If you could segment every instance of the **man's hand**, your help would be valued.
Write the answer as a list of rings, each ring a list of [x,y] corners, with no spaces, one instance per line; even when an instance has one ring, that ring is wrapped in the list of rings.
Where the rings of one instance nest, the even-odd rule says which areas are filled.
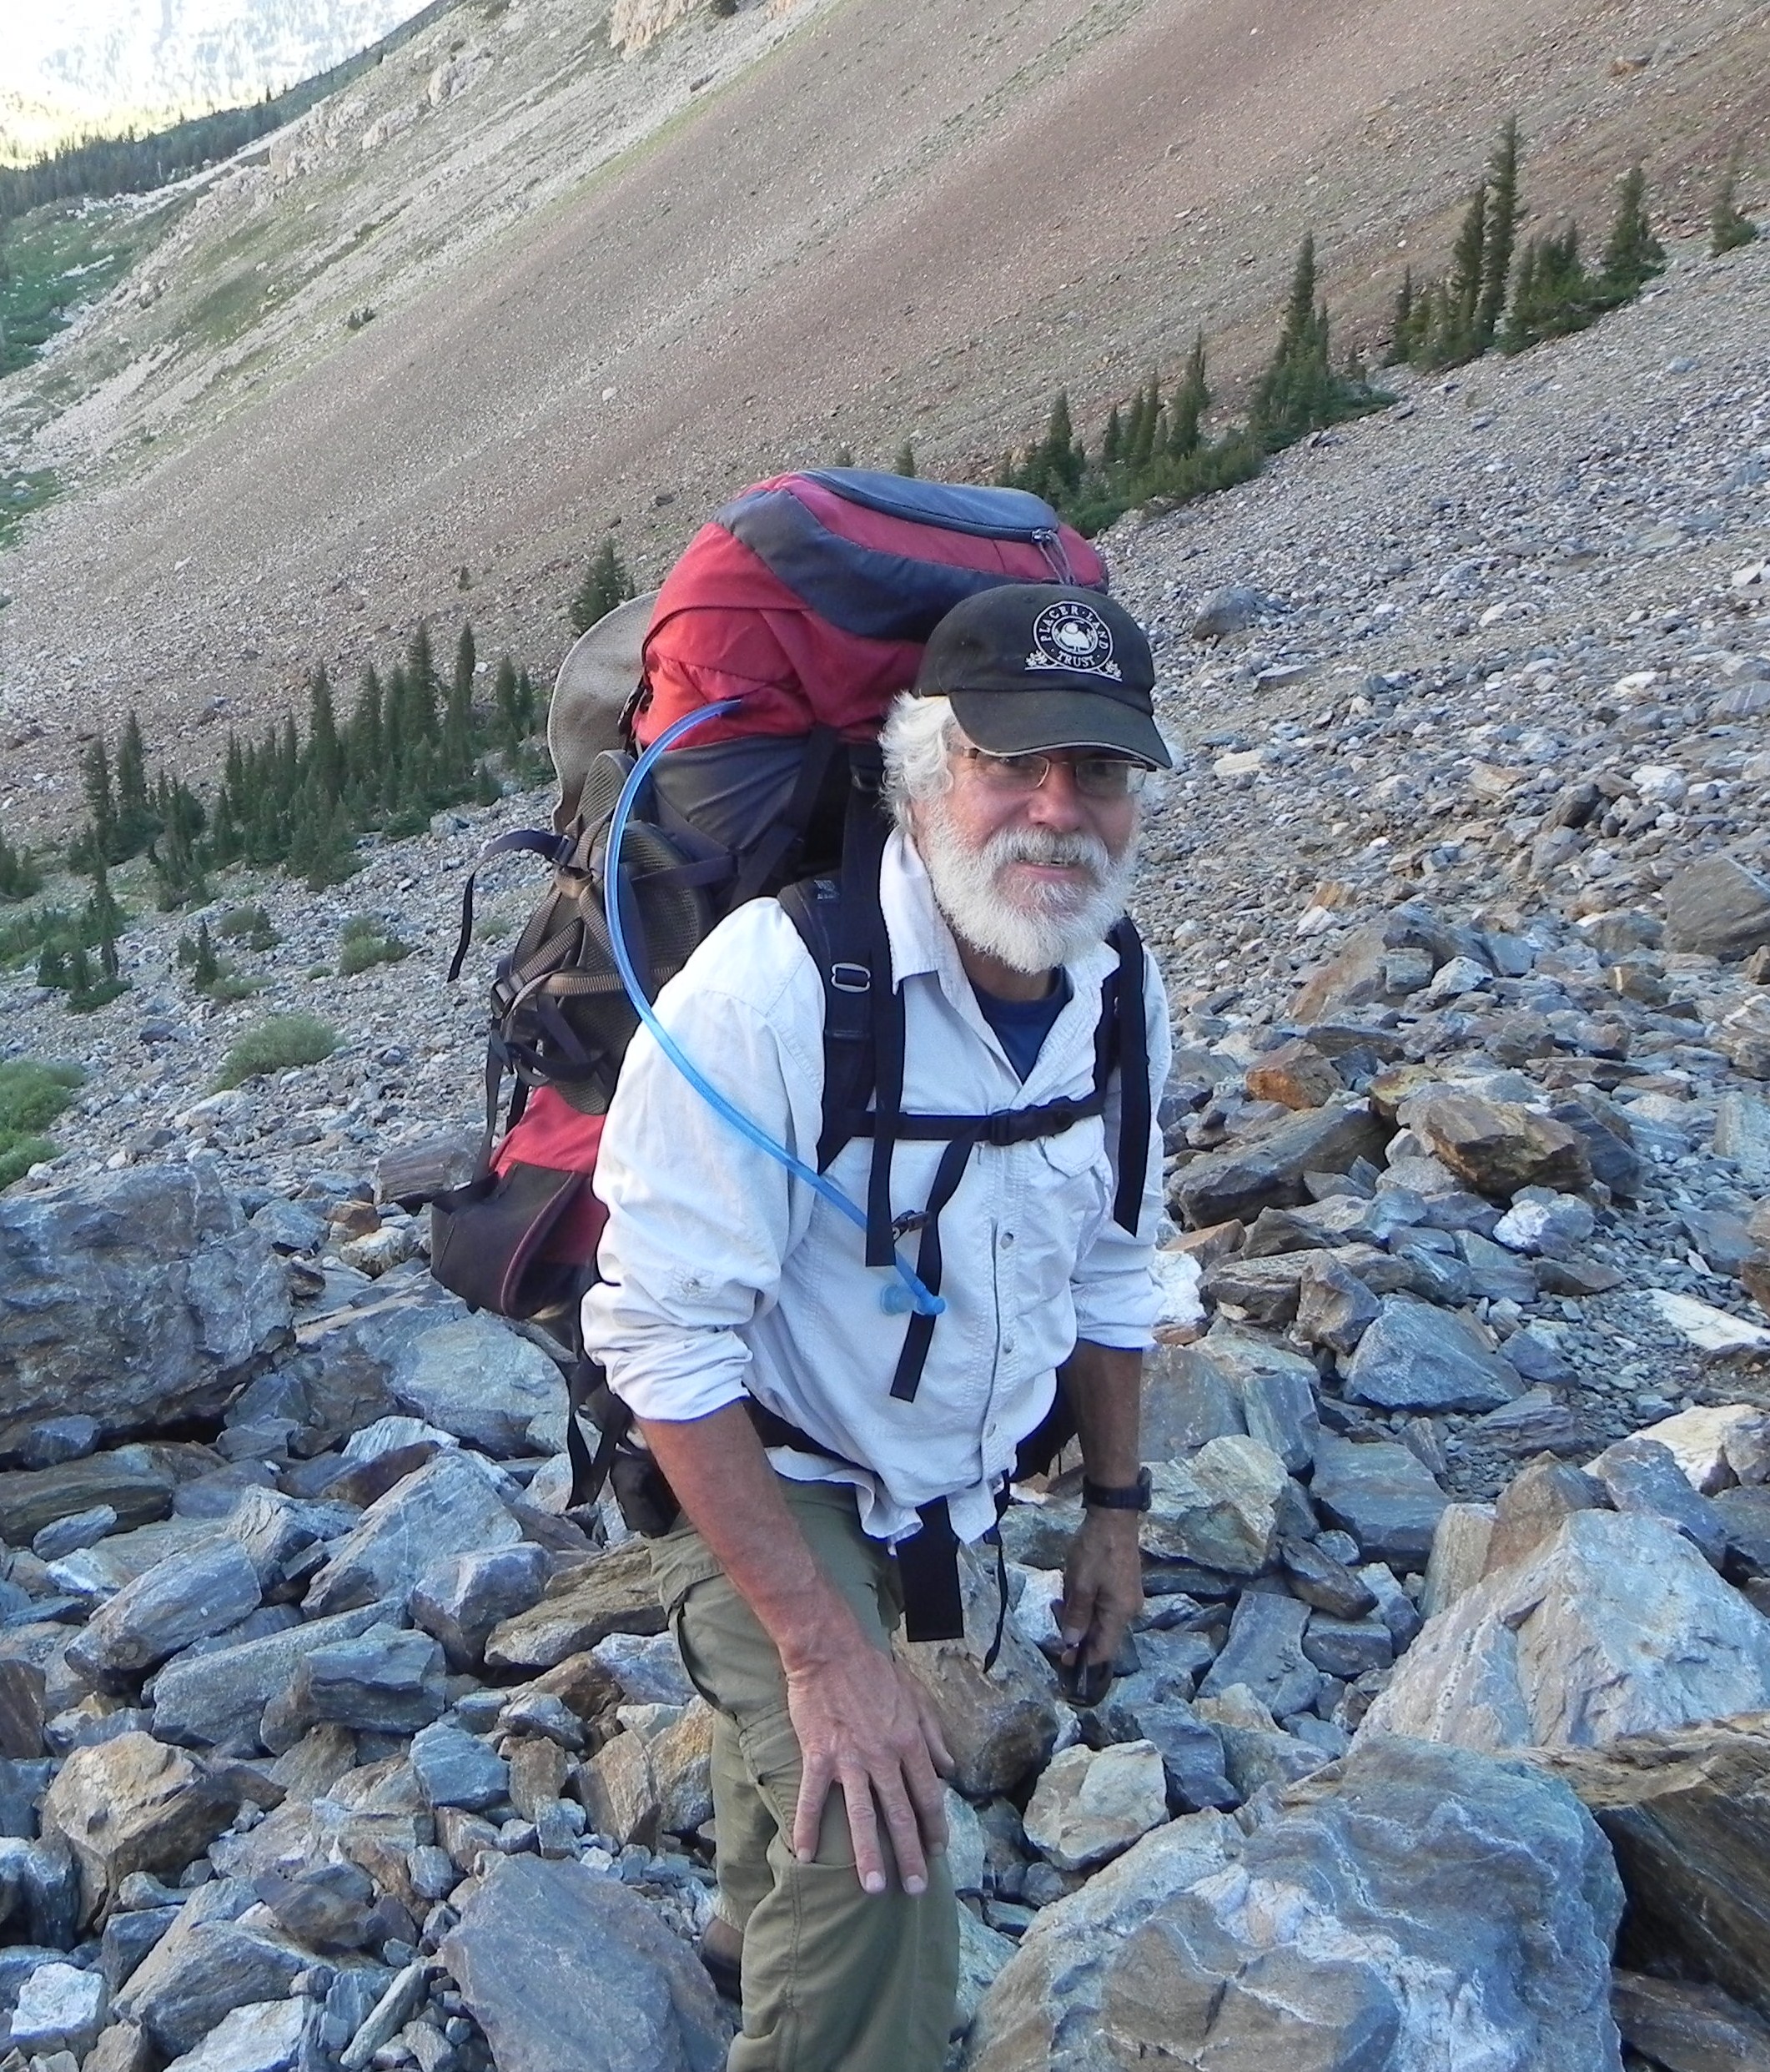
[[[947,1830],[941,1778],[953,1768],[933,1703],[913,1677],[891,1657],[883,1656],[857,1632],[852,1641],[786,1674],[789,1712],[804,1763],[792,1838],[795,1856],[809,1862],[817,1852],[824,1806],[832,1783],[842,1787],[858,1879],[867,1893],[882,1894],[888,1886],[877,1817],[882,1809],[903,1889],[914,1896],[928,1889],[927,1853],[945,1849]]]
[[[1089,1510],[1072,1543],[1064,1572],[1064,1592],[1059,1618],[1064,1667],[1110,1663],[1116,1657],[1131,1622],[1143,1607],[1138,1512]]]

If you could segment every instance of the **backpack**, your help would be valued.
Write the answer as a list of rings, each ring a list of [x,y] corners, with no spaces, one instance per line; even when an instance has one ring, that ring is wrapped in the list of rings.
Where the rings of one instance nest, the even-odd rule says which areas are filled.
[[[547,729],[561,787],[552,830],[520,829],[488,842],[475,869],[505,853],[536,853],[552,867],[551,886],[497,968],[490,991],[484,1135],[474,1179],[430,1197],[432,1274],[475,1306],[546,1324],[576,1355],[573,1411],[587,1407],[602,1436],[592,1461],[575,1416],[568,1422],[576,1503],[589,1501],[611,1471],[626,1505],[620,1455],[626,1420],[577,1344],[577,1313],[606,1216],[591,1187],[604,1119],[637,1017],[616,969],[605,912],[610,819],[636,757],[670,726],[722,699],[738,702],[665,752],[639,794],[613,873],[621,923],[644,993],[652,998],[720,918],[751,897],[779,895],[825,980],[826,1095],[820,1169],[857,1133],[875,1137],[867,1260],[890,1260],[889,1165],[894,1139],[944,1134],[950,1146],[923,1232],[923,1265],[938,1283],[938,1216],[975,1142],[1053,1134],[1099,1110],[1113,1072],[1124,1073],[1121,1210],[1134,1228],[1149,1132],[1140,948],[1128,920],[1114,936],[1121,962],[1102,1008],[1093,1100],[984,1118],[902,1115],[902,999],[870,976],[888,968],[877,875],[888,826],[879,802],[878,728],[893,696],[912,682],[933,626],[961,599],[1000,583],[1049,579],[1106,587],[1098,553],[1033,495],[832,469],[777,477],[747,490],[701,528],[645,612],[642,600],[618,608],[583,636],[561,670]],[[894,1389],[913,1397],[934,1319],[918,1317]],[[458,977],[471,937],[475,877],[469,878],[450,979]],[[631,695],[616,714],[617,685],[636,662]],[[499,1107],[506,1079],[515,1082],[500,1130]]]

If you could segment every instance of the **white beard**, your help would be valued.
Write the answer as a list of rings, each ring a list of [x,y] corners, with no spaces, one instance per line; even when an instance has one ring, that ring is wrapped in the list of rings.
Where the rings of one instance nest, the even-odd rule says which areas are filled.
[[[1121,913],[1135,862],[1134,836],[1116,859],[1099,837],[1031,828],[1003,829],[979,849],[968,847],[954,830],[943,796],[918,800],[913,809],[915,844],[928,874],[938,907],[959,940],[1022,973],[1048,973],[1100,942]],[[1029,883],[1010,893],[1002,881],[1008,866],[1016,862],[1084,867],[1091,881],[1073,885]]]

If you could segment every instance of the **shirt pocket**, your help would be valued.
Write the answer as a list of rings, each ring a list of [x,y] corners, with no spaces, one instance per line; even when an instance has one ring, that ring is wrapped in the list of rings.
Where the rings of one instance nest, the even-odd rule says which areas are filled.
[[[1033,1303],[1067,1285],[1076,1261],[1084,1253],[1105,1211],[1110,1176],[1102,1124],[1098,1117],[1088,1119],[1058,1134],[1034,1140],[1026,1168],[1028,1194],[1020,1213],[1025,1230],[1021,1256],[1023,1269],[1038,1273],[1042,1284],[1027,1288],[1026,1295]]]

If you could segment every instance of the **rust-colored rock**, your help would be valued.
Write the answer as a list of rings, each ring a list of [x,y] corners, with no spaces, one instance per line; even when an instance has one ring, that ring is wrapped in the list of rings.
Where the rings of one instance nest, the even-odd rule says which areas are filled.
[[[1345,1089],[1344,1083],[1331,1061],[1310,1043],[1294,1039],[1260,1056],[1246,1070],[1248,1093],[1255,1099],[1276,1102],[1293,1109],[1316,1109]]]
[[[1591,1164],[1583,1139],[1573,1129],[1548,1115],[1516,1104],[1487,1100],[1471,1094],[1446,1093],[1428,1098],[1414,1117],[1410,1126],[1442,1163],[1467,1186],[1491,1198],[1508,1200],[1520,1189],[1531,1185],[1574,1192],[1591,1183]]]

